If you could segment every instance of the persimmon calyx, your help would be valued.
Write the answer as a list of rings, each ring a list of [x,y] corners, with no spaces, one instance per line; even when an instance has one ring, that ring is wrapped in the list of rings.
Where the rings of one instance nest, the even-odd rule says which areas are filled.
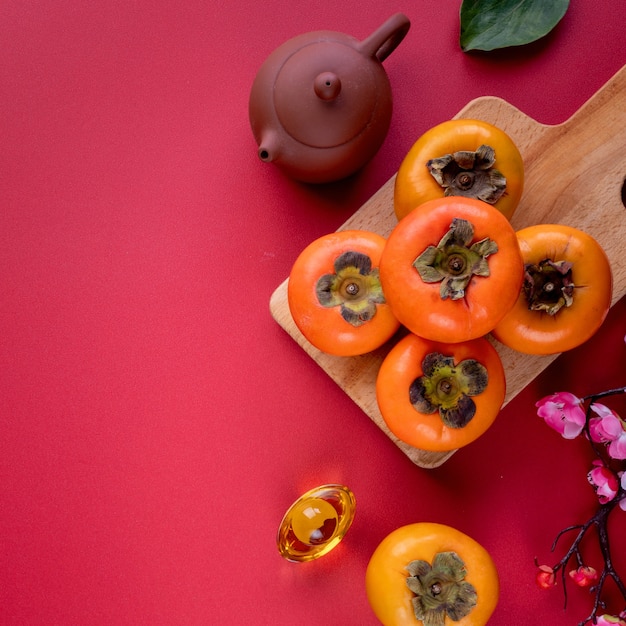
[[[376,313],[377,305],[385,302],[378,269],[372,267],[371,259],[363,253],[352,251],[347,251],[335,258],[334,267],[335,273],[322,275],[318,280],[316,286],[316,293],[319,303],[325,307],[340,307],[340,312],[343,319],[353,326],[358,327],[372,319]]]
[[[564,307],[570,307],[573,303],[575,286],[572,280],[572,263],[564,260],[555,262],[550,259],[545,259],[537,264],[526,264],[523,285],[523,290],[530,310],[541,311],[554,315]]]
[[[467,573],[465,564],[454,551],[437,553],[434,557],[432,565],[425,560],[416,560],[409,563],[406,568],[410,574],[405,581],[410,590],[415,596],[412,600],[415,618],[422,621],[425,626],[444,626],[447,616],[451,621],[456,622],[467,616],[477,604],[477,593],[473,585],[465,580]]]
[[[469,151],[459,151],[429,160],[426,165],[430,173],[436,181],[444,190],[444,196],[459,196],[475,198],[494,205],[506,191],[506,178],[500,171],[494,168],[495,160],[495,151],[491,146],[483,144],[475,152]]]
[[[476,413],[476,406],[472,397],[480,394],[486,389],[488,382],[488,375],[486,367],[474,359],[465,359],[456,364],[453,358],[439,353],[429,353],[424,358],[422,362],[423,375],[415,379],[409,387],[409,399],[414,408],[419,412],[425,414],[432,414],[438,411],[443,423],[450,428],[462,428],[468,424]]]
[[[441,282],[440,295],[442,299],[458,300],[465,296],[465,291],[473,276],[489,277],[490,273],[487,257],[498,251],[497,243],[488,237],[471,244],[474,234],[474,227],[470,222],[461,218],[454,218],[448,231],[436,246],[428,246],[417,258],[413,264],[423,281],[427,283]]]

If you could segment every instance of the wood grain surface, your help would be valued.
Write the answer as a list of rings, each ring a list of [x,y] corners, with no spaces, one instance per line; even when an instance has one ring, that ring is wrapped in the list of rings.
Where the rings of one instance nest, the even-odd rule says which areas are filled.
[[[538,123],[502,99],[486,96],[471,101],[454,117],[487,121],[502,129],[513,139],[523,156],[525,168],[525,189],[519,205],[511,221],[516,230],[533,224],[544,223],[566,224],[586,231],[602,245],[611,262],[614,284],[613,305],[626,293],[626,265],[622,251],[626,245],[626,211],[622,199],[622,189],[626,176],[626,65],[569,119],[562,124],[549,126]],[[377,406],[375,388],[377,372],[393,341],[379,350],[357,357],[338,357],[322,353],[311,345],[295,326],[287,305],[287,279],[271,294],[270,309],[272,316],[408,457],[420,467],[433,468],[442,464],[455,452],[435,453],[411,447],[398,440],[388,429]],[[394,176],[349,219],[338,230],[357,229],[373,231],[387,237],[397,222],[393,209]],[[492,340],[502,360],[506,373],[507,391],[503,407],[513,398],[559,355],[530,356],[511,350]]]

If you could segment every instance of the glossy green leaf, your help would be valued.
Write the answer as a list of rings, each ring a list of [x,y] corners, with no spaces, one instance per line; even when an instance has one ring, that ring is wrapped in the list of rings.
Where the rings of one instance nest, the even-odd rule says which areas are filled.
[[[460,46],[464,51],[475,50],[489,51],[500,48],[523,45],[538,40],[552,30],[565,14],[569,5],[569,0],[463,0],[460,11],[461,30],[460,37]]]

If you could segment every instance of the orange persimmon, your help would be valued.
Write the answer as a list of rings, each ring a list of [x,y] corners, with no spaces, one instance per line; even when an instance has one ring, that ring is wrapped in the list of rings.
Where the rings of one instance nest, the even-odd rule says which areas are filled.
[[[398,320],[412,332],[429,339],[450,343],[468,340],[488,334],[516,302],[523,279],[523,263],[516,234],[510,223],[497,209],[482,201],[459,197],[449,197],[429,201],[419,206],[396,225],[387,240],[380,262],[380,276],[386,299]]]
[[[415,208],[427,201],[444,196],[463,196],[483,200],[495,206],[507,219],[511,218],[521,198],[524,181],[524,166],[522,156],[512,139],[498,127],[483,121],[471,119],[457,119],[443,122],[424,133],[411,148],[401,163],[395,180],[394,195],[394,210],[399,220]]]
[[[612,272],[607,256],[600,244],[591,236],[583,231],[566,225],[540,224],[521,229],[517,234],[525,266],[525,276],[515,304],[495,327],[492,333],[495,338],[508,347],[527,354],[554,354],[572,349],[586,341],[596,332],[603,322],[610,308],[612,297]]]
[[[454,450],[469,444],[483,434],[495,420],[504,401],[506,388],[505,373],[500,357],[491,343],[485,337],[454,344],[445,344],[424,339],[413,334],[409,334],[393,346],[382,362],[376,380],[376,398],[382,417],[392,433],[402,441],[418,449],[441,452]]]
[[[385,238],[375,233],[363,230],[345,230],[322,236],[307,246],[296,259],[289,276],[287,291],[289,310],[297,327],[311,344],[323,352],[340,356],[353,356],[367,353],[379,347],[392,337],[400,325],[385,300],[379,277],[379,262],[385,243]]]
[[[495,564],[486,549],[473,538],[452,527],[438,523],[422,522],[403,526],[391,532],[377,547],[371,557],[366,570],[365,583],[368,600],[375,615],[384,626],[416,626],[426,623],[454,624],[460,626],[485,626],[496,607],[499,599],[499,577]],[[439,616],[439,621],[432,621],[432,614]]]

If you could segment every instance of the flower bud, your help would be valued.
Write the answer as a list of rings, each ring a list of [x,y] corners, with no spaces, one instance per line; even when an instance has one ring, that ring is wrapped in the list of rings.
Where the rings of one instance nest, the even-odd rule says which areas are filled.
[[[575,584],[581,587],[588,587],[598,580],[599,576],[597,571],[593,567],[585,566],[581,566],[576,569],[569,572],[569,575]]]
[[[542,589],[549,589],[556,585],[556,576],[554,571],[551,567],[544,565],[540,565],[536,577],[536,582],[538,586]]]

